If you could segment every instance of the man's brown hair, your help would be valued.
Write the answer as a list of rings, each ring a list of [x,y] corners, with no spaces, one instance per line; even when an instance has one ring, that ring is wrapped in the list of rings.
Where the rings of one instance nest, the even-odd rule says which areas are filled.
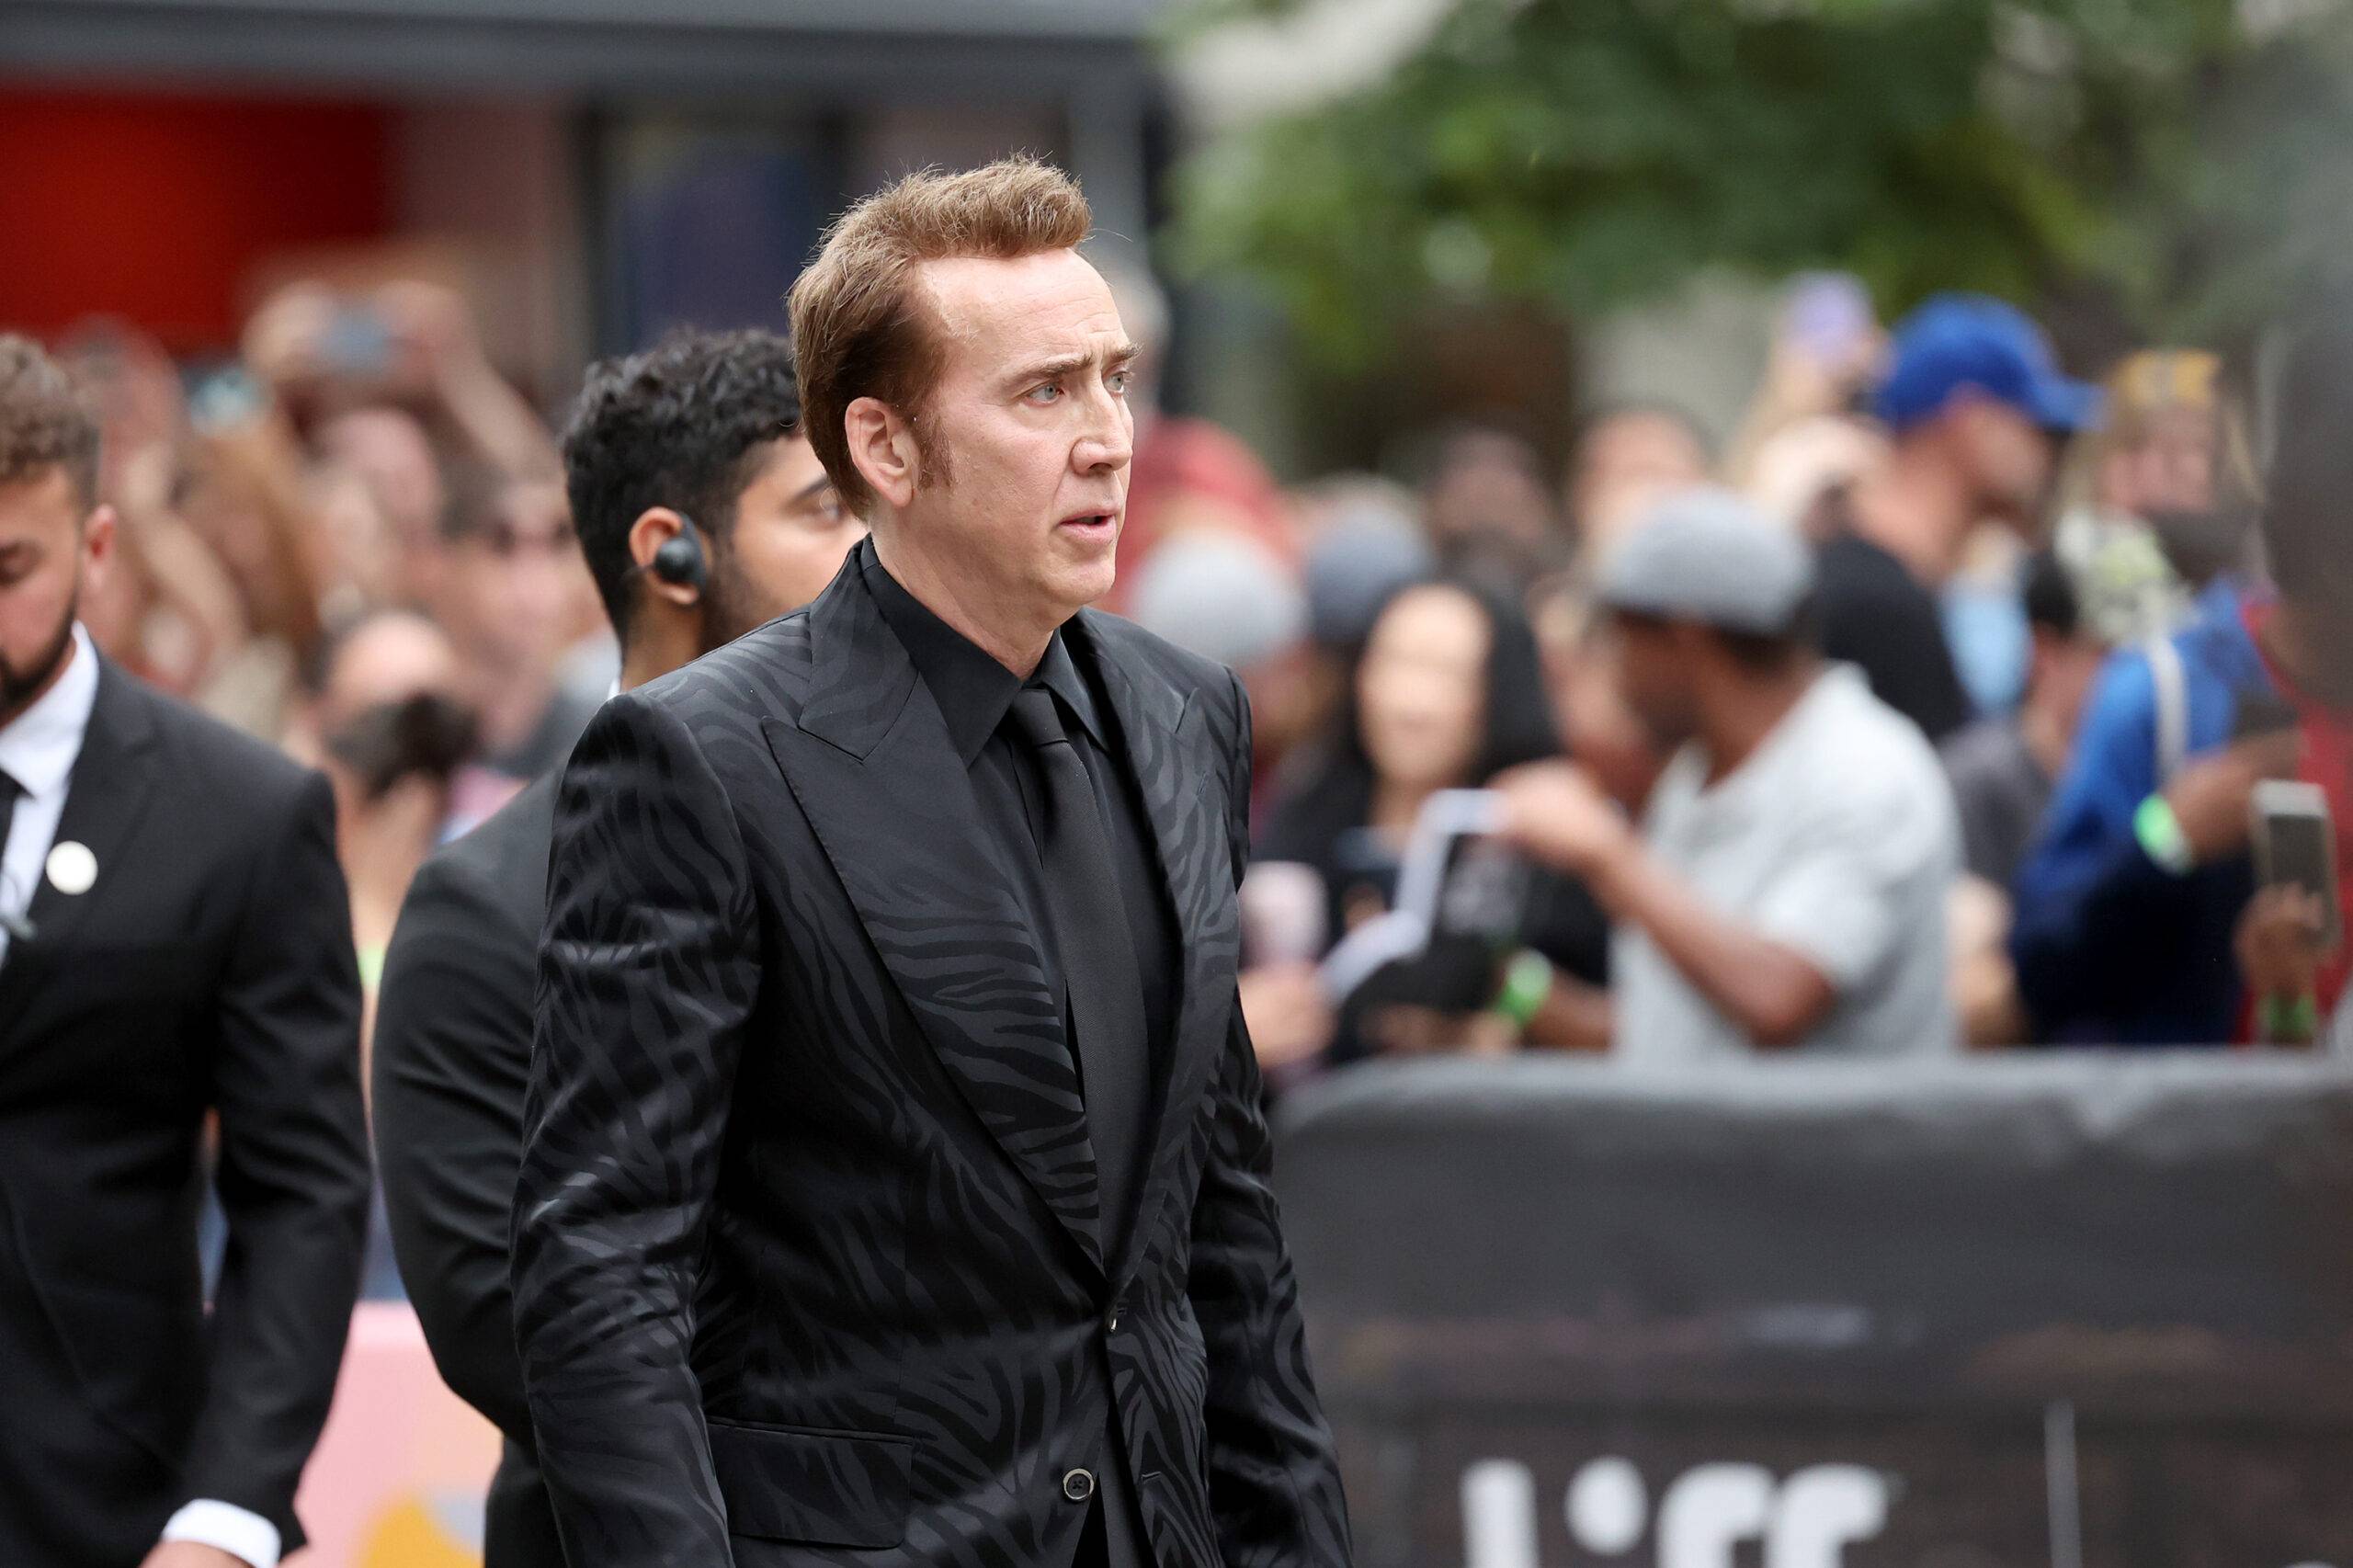
[[[49,468],[63,466],[84,508],[96,505],[100,438],[98,422],[69,373],[31,339],[14,334],[0,334],[0,484],[14,484],[37,478]]]
[[[873,495],[850,458],[844,419],[849,403],[868,395],[888,404],[908,420],[935,478],[941,473],[946,454],[925,449],[921,418],[942,358],[938,325],[915,269],[921,262],[964,257],[1010,260],[1081,244],[1091,231],[1092,212],[1075,183],[1061,171],[1032,157],[1014,157],[955,175],[931,170],[912,174],[852,206],[828,229],[817,257],[794,284],[788,299],[806,428],[811,444],[848,508],[863,517],[870,509]]]

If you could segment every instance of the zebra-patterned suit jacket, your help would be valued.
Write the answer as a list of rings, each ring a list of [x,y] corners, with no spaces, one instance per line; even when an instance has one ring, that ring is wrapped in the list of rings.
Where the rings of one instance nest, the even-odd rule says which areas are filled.
[[[1347,1564],[1345,1512],[1271,1193],[1257,1069],[1236,1005],[1236,881],[1245,857],[1248,710],[1232,675],[1111,617],[1084,611],[1067,630],[1110,699],[1182,934],[1180,1005],[1160,1074],[1151,1162],[1125,1255],[1106,1258],[1097,1241],[1097,1181],[1061,1008],[938,710],[864,585],[864,545],[816,603],[603,709],[576,750],[561,789],[515,1226],[516,1324],[541,1461],[573,1568],[863,1565],[1045,1568],[1069,1562],[1086,1514],[1068,1472],[1099,1458],[1111,1401],[1159,1568]]]

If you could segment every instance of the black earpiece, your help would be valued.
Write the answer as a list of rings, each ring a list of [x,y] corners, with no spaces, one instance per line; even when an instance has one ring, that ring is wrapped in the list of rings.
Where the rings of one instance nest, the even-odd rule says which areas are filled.
[[[650,571],[663,581],[676,585],[690,586],[699,591],[707,586],[709,569],[705,549],[698,527],[688,516],[679,513],[680,530],[658,548],[650,563]]]

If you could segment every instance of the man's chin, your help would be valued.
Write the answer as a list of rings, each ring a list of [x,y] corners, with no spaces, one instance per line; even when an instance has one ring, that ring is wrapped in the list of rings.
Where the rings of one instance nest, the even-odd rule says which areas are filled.
[[[20,670],[0,657],[0,722],[15,718],[41,695],[73,652],[73,629],[78,610],[78,592],[60,628],[41,653]]]
[[[1079,609],[1097,604],[1111,592],[1114,579],[1112,571],[1106,569],[1102,571],[1068,571],[1056,574],[1050,588],[1052,600],[1063,608],[1065,614],[1074,614]]]
[[[1115,584],[1117,569],[1115,540],[1068,553],[1055,567],[1054,579],[1059,597],[1075,608],[1093,604],[1110,593]]]

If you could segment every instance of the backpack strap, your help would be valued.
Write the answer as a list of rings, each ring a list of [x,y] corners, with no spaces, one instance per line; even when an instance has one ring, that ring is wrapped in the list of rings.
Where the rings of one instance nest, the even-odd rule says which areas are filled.
[[[2186,670],[2178,650],[2170,637],[2162,636],[2150,639],[2143,645],[2151,668],[2155,699],[2155,747],[2156,778],[2160,790],[2169,784],[2187,758],[2188,748],[2188,709]]]

